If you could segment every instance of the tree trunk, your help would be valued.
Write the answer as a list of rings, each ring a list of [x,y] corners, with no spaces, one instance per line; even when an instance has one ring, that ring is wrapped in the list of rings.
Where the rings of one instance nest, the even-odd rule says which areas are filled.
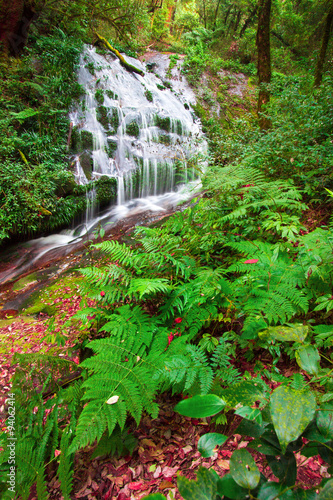
[[[271,30],[271,34],[276,38],[286,47],[296,56],[299,56],[299,54],[297,50],[292,47],[290,43],[285,40],[281,35],[274,30]]]
[[[118,50],[113,47],[105,38],[96,33],[96,35],[101,43],[113,53],[117,56],[120,61],[120,64],[124,67],[129,71],[134,72],[142,76],[144,76],[144,72],[136,67],[127,62],[124,57],[120,54]]]
[[[261,115],[263,108],[269,101],[269,92],[265,86],[271,82],[271,69],[270,46],[270,22],[271,0],[259,0],[258,26],[256,42],[258,51],[258,67],[259,89],[258,107],[259,121],[260,128],[263,130],[270,128],[271,124],[270,120]]]
[[[246,30],[252,21],[255,16],[257,12],[258,6],[255,6],[255,7],[252,12],[251,12],[249,16],[244,23],[244,24],[240,32],[240,38],[242,38],[245,33]]]
[[[234,32],[237,32],[241,17],[242,12],[240,11],[242,10],[240,10],[237,15],[234,29]]]
[[[221,0],[218,0],[217,5],[215,11],[214,17],[213,30],[214,31],[216,30],[217,18],[220,4]]]
[[[34,2],[29,2],[26,0],[0,0],[0,40],[1,46],[0,50],[12,56],[17,56],[24,47],[27,41],[30,26],[33,20],[37,19],[38,15],[34,8]]]
[[[316,66],[315,75],[315,80],[314,84],[316,87],[320,85],[322,80],[322,76],[326,53],[331,31],[333,19],[333,2],[326,18],[324,32],[323,34],[321,47]]]

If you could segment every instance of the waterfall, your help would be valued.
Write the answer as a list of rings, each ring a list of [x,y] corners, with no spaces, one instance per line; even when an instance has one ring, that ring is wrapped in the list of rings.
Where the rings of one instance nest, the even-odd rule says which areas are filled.
[[[94,48],[86,46],[80,60],[78,75],[78,82],[84,87],[86,94],[84,100],[71,114],[70,118],[74,125],[73,148],[76,180],[80,184],[86,184],[103,176],[117,179],[117,205],[119,206],[133,199],[140,199],[176,191],[179,187],[190,180],[188,175],[187,160],[203,152],[205,148],[199,123],[189,108],[186,93],[174,92],[165,86],[159,76],[147,70],[140,61],[127,57],[127,61],[145,71],[144,77],[128,71],[121,66],[119,60],[110,54],[101,54]],[[191,180],[195,177],[193,169]]]
[[[189,108],[189,103],[195,103],[194,94],[188,87],[184,78],[175,74],[177,67],[172,68],[172,91],[164,80],[169,64],[169,56],[157,53],[150,55],[147,68],[138,60],[127,58],[129,62],[145,71],[145,77],[126,71],[114,55],[98,53],[95,48],[86,46],[80,60],[78,82],[85,88],[85,96],[80,103],[69,115],[73,125],[70,149],[71,163],[77,184],[82,185],[86,194],[86,210],[79,224],[60,233],[34,239],[24,244],[26,252],[8,272],[0,273],[0,283],[10,280],[34,267],[57,257],[64,256],[79,245],[83,238],[91,238],[94,230],[134,214],[140,221],[140,213],[168,210],[190,197],[188,185],[198,176],[198,169],[192,165],[203,165],[207,146],[202,134],[199,120],[195,118]],[[153,66],[155,73],[149,71]],[[198,178],[194,183],[199,184]]]

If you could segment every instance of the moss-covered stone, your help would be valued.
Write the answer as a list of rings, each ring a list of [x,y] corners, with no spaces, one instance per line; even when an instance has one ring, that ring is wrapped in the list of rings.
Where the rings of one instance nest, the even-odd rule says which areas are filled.
[[[81,154],[79,160],[80,158],[80,163],[83,170],[87,179],[91,181],[92,176],[93,166],[93,160],[91,154],[87,152],[86,152],[82,154]]]
[[[102,208],[108,205],[116,202],[117,194],[117,182],[116,178],[111,178],[107,176],[103,176],[95,182],[96,190],[96,200],[100,207]]]
[[[70,149],[72,153],[79,153],[85,150],[93,150],[93,134],[89,131],[84,130],[80,130],[76,125],[72,130],[71,139],[71,145]]]
[[[145,91],[145,95],[146,99],[150,102],[153,102],[153,96],[151,91],[147,90]]]
[[[108,109],[104,106],[98,106],[96,109],[96,114],[97,120],[101,123],[105,130],[108,130],[109,128],[109,124]]]
[[[95,99],[99,105],[103,105],[104,101],[104,93],[102,89],[97,89],[95,93]]]
[[[117,141],[112,139],[109,139],[107,140],[108,144],[106,150],[109,157],[111,158],[115,158],[115,154],[118,146]]]
[[[119,119],[118,112],[117,108],[113,108],[112,111],[112,113],[110,119],[110,123],[112,127],[114,132],[117,132],[117,130],[119,126]]]
[[[53,180],[56,184],[56,189],[55,193],[57,197],[65,197],[73,194],[77,184],[76,185],[74,174],[71,172],[66,172],[66,175],[56,176],[54,176]]]
[[[159,143],[167,145],[170,145],[171,144],[171,140],[170,135],[166,135],[168,134],[159,136]]]
[[[162,117],[158,115],[156,115],[155,118],[155,124],[160,128],[165,131],[170,132],[171,126],[171,122],[170,117]]]
[[[106,90],[105,93],[110,99],[118,100],[116,99],[118,99],[118,95],[111,90]]]
[[[82,130],[80,136],[81,134],[81,141],[83,150],[92,150],[94,149],[93,142],[93,136],[92,132],[84,130]]]
[[[139,129],[139,127],[136,121],[131,121],[126,127],[126,134],[129,134],[127,135],[138,137],[140,132]]]

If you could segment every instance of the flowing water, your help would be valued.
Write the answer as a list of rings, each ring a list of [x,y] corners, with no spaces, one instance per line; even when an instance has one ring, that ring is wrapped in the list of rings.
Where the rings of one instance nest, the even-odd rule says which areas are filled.
[[[70,117],[73,126],[71,152],[71,160],[76,182],[86,188],[87,210],[82,220],[77,226],[52,235],[32,240],[23,245],[26,251],[16,262],[11,270],[0,274],[0,283],[8,281],[38,265],[46,256],[51,259],[68,253],[95,229],[148,210],[152,212],[164,211],[189,197],[190,192],[199,185],[199,172],[205,165],[206,148],[199,122],[191,111],[190,104],[195,102],[194,95],[180,74],[180,63],[168,74],[169,56],[151,52],[147,67],[138,60],[126,56],[129,62],[145,72],[144,77],[126,70],[114,56],[97,53],[95,48],[86,47],[81,57],[77,80],[85,88],[85,96],[79,106],[71,112]],[[114,194],[101,208],[97,195],[99,182],[106,180],[112,183]],[[171,80],[172,90],[166,80],[166,75]]]

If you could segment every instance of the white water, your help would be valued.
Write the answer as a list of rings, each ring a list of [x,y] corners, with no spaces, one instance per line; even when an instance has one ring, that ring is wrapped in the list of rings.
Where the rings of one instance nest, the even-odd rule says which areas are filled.
[[[187,87],[177,68],[173,68],[173,78],[171,82],[176,90],[162,89],[156,85],[164,85],[159,77],[153,73],[149,73],[140,61],[127,57],[127,61],[146,72],[144,77],[128,71],[121,66],[119,60],[111,55],[105,56],[96,53],[94,48],[87,47],[81,57],[78,79],[79,83],[84,86],[86,94],[81,106],[70,113],[70,119],[77,130],[91,132],[93,136],[93,147],[91,151],[84,151],[92,157],[91,180],[98,180],[102,175],[117,178],[117,202],[100,213],[94,201],[95,191],[89,189],[89,181],[80,163],[81,150],[72,158],[75,169],[74,173],[77,184],[87,186],[87,210],[83,221],[76,227],[45,237],[32,240],[24,245],[29,249],[29,256],[17,261],[14,276],[27,271],[49,252],[51,258],[57,248],[69,247],[61,254],[67,254],[83,237],[87,237],[96,228],[145,211],[162,212],[173,207],[190,196],[190,192],[201,184],[193,167],[188,168],[188,160],[202,168],[205,162],[206,144],[203,138],[199,122],[189,110],[184,108],[184,103],[191,103],[195,101],[193,92]],[[115,114],[118,118],[118,127],[104,126],[98,120],[98,108],[101,104],[96,101],[96,90],[103,92],[104,104],[109,117]],[[168,56],[156,54],[152,60],[157,64],[155,72],[162,76],[166,73]],[[129,135],[127,127],[132,123],[138,124],[139,132],[138,136]],[[112,158],[106,151],[110,140],[117,145]],[[0,283],[13,278],[13,272],[0,274]],[[90,63],[94,64],[95,71],[93,76],[86,67]],[[167,131],[160,128],[161,120],[167,123]],[[151,92],[153,103],[147,99],[147,91]]]

